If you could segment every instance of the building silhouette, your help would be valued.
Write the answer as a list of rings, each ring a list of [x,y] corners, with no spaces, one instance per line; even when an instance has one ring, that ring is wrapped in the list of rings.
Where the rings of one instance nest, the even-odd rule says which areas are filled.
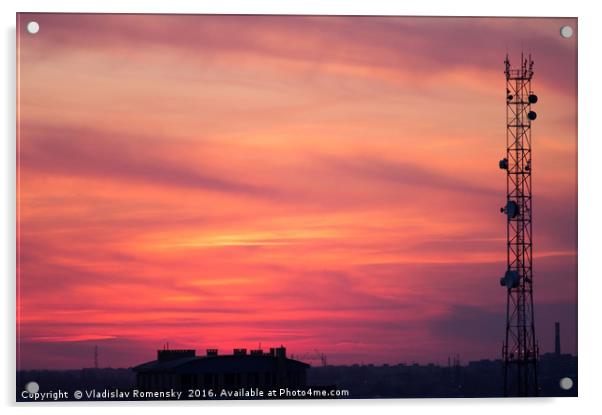
[[[198,388],[219,390],[224,389],[252,388],[267,389],[288,387],[297,388],[306,386],[308,364],[295,360],[286,357],[286,348],[278,347],[266,352],[260,349],[252,350],[248,353],[246,349],[234,349],[232,354],[226,355],[220,355],[217,349],[206,349],[206,356],[197,356],[195,350],[157,350],[157,359],[134,367],[138,389],[146,391],[185,390]]]

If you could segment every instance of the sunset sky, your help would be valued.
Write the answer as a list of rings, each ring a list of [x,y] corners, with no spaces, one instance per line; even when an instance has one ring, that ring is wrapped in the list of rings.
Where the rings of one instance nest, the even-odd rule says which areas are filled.
[[[99,345],[101,366],[128,367],[153,359],[167,341],[172,348],[221,349],[286,346],[289,355],[320,351],[334,364],[358,363],[447,362],[448,355],[460,354],[462,361],[502,357],[506,293],[498,283],[505,270],[505,218],[498,209],[505,203],[505,174],[496,164],[505,154],[505,53],[517,64],[522,49],[534,56],[538,119],[533,123],[534,269],[537,335],[542,353],[553,350],[554,320],[561,323],[563,351],[576,353],[577,224],[577,38],[560,38],[559,27],[576,19],[526,19],[258,16],[20,14],[18,18],[18,369],[92,367],[94,345]],[[31,19],[40,23],[40,32],[31,36],[24,28]]]

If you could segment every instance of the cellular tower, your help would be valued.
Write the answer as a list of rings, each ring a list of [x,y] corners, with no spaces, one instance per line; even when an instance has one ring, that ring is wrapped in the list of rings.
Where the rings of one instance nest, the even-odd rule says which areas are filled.
[[[539,353],[535,333],[533,301],[532,234],[532,189],[531,185],[532,165],[532,149],[531,124],[538,116],[531,106],[537,103],[538,97],[532,92],[533,63],[531,56],[525,57],[521,54],[521,61],[519,66],[512,66],[507,55],[505,61],[506,93],[506,156],[499,163],[499,167],[506,171],[507,196],[505,206],[500,209],[507,219],[507,266],[506,271],[500,282],[507,290],[506,323],[505,341],[502,350],[504,365],[504,396],[538,396],[537,366]]]

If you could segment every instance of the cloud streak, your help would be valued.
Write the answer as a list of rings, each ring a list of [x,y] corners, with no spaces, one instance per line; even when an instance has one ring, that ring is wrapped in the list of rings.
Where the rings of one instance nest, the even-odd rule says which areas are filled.
[[[44,24],[46,42],[60,42],[68,47],[107,49],[124,52],[133,47],[151,50],[157,48],[179,49],[184,54],[192,54],[191,60],[202,63],[195,55],[200,51],[207,51],[209,59],[217,53],[261,57],[265,59],[282,59],[314,66],[341,65],[365,69],[369,72],[379,69],[401,73],[409,72],[415,75],[439,75],[443,72],[458,69],[497,71],[501,63],[499,56],[507,50],[539,52],[538,64],[545,69],[539,78],[554,88],[572,86],[576,78],[575,65],[556,65],[560,61],[577,61],[574,40],[568,41],[558,37],[558,28],[564,24],[576,25],[576,19],[543,18],[539,19],[505,18],[368,17],[272,16],[238,16],[78,15],[76,19],[70,14],[33,15]],[[236,33],[236,36],[222,36],[223,32]],[[330,45],[327,50],[320,45]]]
[[[167,159],[162,152],[169,151],[161,144],[170,139],[161,139],[120,136],[115,137],[97,130],[68,128],[60,129],[48,126],[38,127],[30,131],[21,131],[22,147],[20,165],[25,172],[38,171],[49,174],[83,177],[92,177],[99,179],[127,180],[144,184],[183,188],[255,196],[266,196],[272,193],[271,189],[251,185],[244,182],[222,177],[210,171],[203,171],[203,166],[190,166]]]

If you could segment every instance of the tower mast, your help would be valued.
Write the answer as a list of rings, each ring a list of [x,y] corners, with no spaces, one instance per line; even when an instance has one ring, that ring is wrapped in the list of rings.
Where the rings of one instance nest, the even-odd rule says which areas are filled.
[[[531,176],[532,171],[531,154],[531,125],[538,115],[530,108],[538,99],[531,89],[531,82],[533,75],[533,62],[530,55],[525,58],[521,53],[521,61],[519,67],[512,67],[507,55],[505,61],[506,91],[506,157],[500,161],[499,167],[507,172],[507,191],[506,204],[501,210],[507,217],[507,265],[505,276],[499,281],[507,290],[506,325],[505,340],[502,351],[504,366],[504,396],[538,396],[537,366],[539,353],[535,333],[533,301],[532,236],[532,199]]]

